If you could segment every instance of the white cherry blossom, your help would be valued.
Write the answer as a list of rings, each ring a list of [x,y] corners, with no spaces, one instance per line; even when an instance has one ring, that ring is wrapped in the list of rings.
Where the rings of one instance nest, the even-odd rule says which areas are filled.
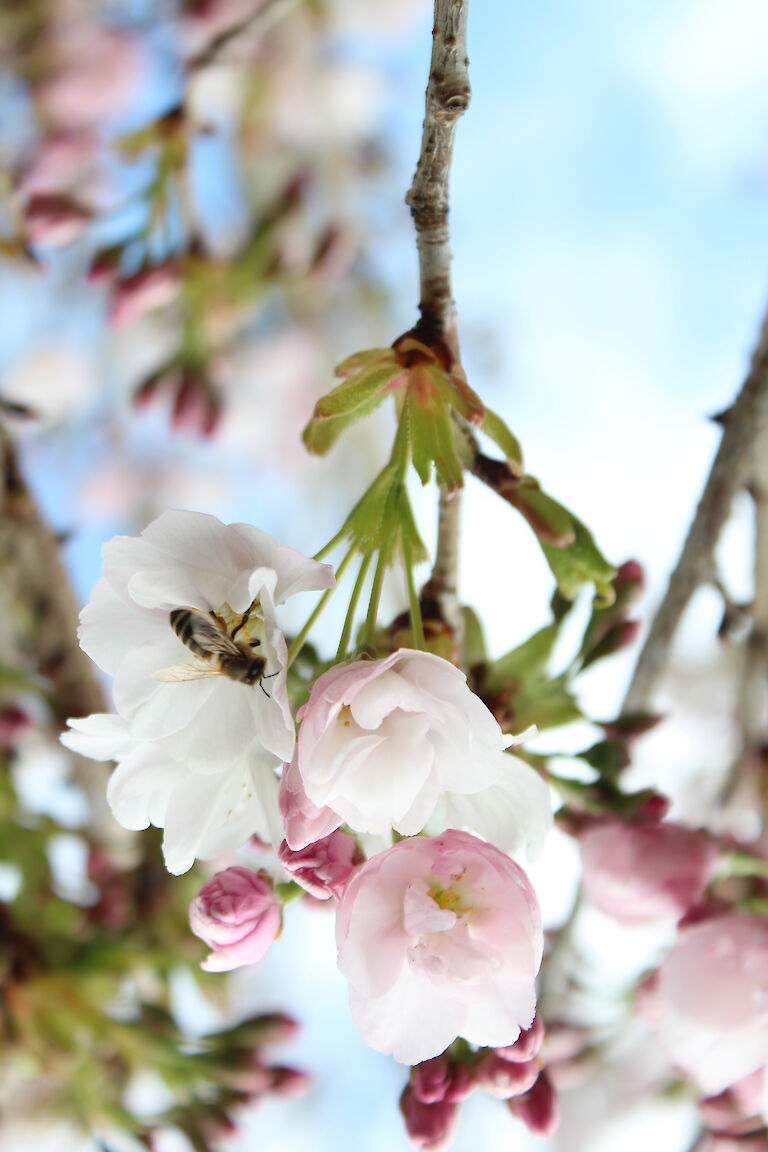
[[[103,670],[114,677],[113,692],[116,709],[128,723],[130,737],[137,741],[163,741],[163,753],[196,769],[238,758],[255,740],[281,760],[290,760],[294,744],[294,728],[285,683],[286,644],[276,620],[275,607],[297,592],[333,587],[332,568],[306,558],[248,524],[225,525],[213,516],[188,511],[168,511],[150,524],[138,538],[116,537],[103,547],[104,573],[81,616],[80,645]],[[170,613],[179,608],[215,615],[218,625],[245,642],[259,645],[253,650],[266,660],[264,683],[247,684],[223,675],[169,681],[169,668],[194,668],[195,656],[171,627]]]
[[[210,859],[243,846],[252,835],[278,846],[282,833],[277,804],[279,759],[260,749],[247,751],[231,761],[216,760],[203,767],[193,768],[186,762],[169,756],[164,749],[165,742],[137,741],[131,737],[127,721],[113,714],[95,714],[83,719],[69,721],[70,729],[60,737],[69,749],[94,760],[117,760],[117,766],[108,784],[107,797],[115,817],[124,828],[139,831],[151,825],[164,829],[163,852],[167,868],[173,875],[187,871],[196,859]]]

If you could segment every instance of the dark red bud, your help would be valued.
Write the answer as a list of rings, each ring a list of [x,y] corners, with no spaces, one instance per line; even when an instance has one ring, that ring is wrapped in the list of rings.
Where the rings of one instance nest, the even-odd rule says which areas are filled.
[[[450,1142],[455,1124],[457,1112],[457,1104],[444,1101],[432,1104],[425,1104],[418,1099],[408,1084],[400,1097],[400,1109],[404,1118],[407,1134],[413,1146],[423,1152],[442,1152]]]
[[[538,1061],[512,1062],[500,1056],[490,1049],[483,1057],[476,1069],[477,1083],[482,1089],[499,1098],[507,1100],[528,1091],[536,1081],[539,1071]]]
[[[548,1136],[554,1132],[559,1122],[559,1106],[556,1092],[546,1071],[542,1071],[533,1085],[528,1091],[508,1101],[508,1106],[511,1112],[524,1123],[531,1133],[538,1136]]]
[[[521,1031],[520,1036],[513,1044],[493,1050],[503,1059],[512,1062],[526,1062],[536,1057],[541,1049],[544,1037],[544,1027],[540,1017],[535,1016],[529,1029]]]

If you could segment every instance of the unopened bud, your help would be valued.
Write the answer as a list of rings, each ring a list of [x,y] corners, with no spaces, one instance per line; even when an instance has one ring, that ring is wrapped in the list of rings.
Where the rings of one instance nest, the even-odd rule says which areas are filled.
[[[532,1060],[539,1054],[544,1038],[544,1027],[540,1017],[535,1015],[530,1027],[526,1030],[522,1030],[518,1038],[513,1044],[494,1050],[498,1056],[505,1060],[517,1063]]]
[[[126,324],[150,311],[163,307],[175,300],[179,293],[181,282],[178,270],[172,262],[166,261],[155,266],[145,268],[133,275],[117,282],[113,292],[110,309],[110,319],[118,326]]]
[[[12,704],[0,708],[0,748],[9,749],[13,747],[21,734],[29,725],[29,717],[23,710],[16,705]]]
[[[559,1105],[555,1090],[546,1071],[541,1071],[535,1082],[528,1091],[508,1101],[508,1107],[513,1114],[522,1121],[533,1135],[542,1136],[551,1135],[556,1129],[559,1122]]]
[[[442,1152],[450,1142],[456,1121],[457,1107],[456,1103],[441,1102],[429,1104],[424,1103],[416,1097],[409,1084],[403,1092],[400,1099],[400,1109],[404,1119],[407,1134],[413,1146],[425,1152]]]
[[[417,1099],[426,1104],[445,1102],[456,1103],[466,1098],[476,1083],[475,1073],[469,1066],[459,1061],[451,1062],[447,1055],[443,1054],[414,1066],[411,1072],[411,1087]]]
[[[29,243],[35,246],[61,246],[71,243],[81,232],[86,222],[90,220],[91,214],[87,209],[69,197],[57,194],[38,193],[31,196],[24,207],[25,232]]]
[[[493,1050],[489,1050],[478,1064],[476,1072],[478,1085],[484,1090],[497,1098],[507,1100],[529,1090],[536,1080],[539,1072],[539,1064],[534,1060],[523,1062],[512,1062],[496,1054]]]
[[[311,1086],[312,1078],[308,1073],[302,1070],[287,1066],[275,1066],[271,1068],[272,1076],[272,1091],[279,1095],[287,1097],[293,1097],[304,1093]]]
[[[629,560],[620,565],[613,582],[614,588],[617,594],[626,591],[632,591],[635,596],[643,589],[645,582],[644,568],[637,560]]]
[[[325,900],[333,896],[340,897],[347,882],[364,859],[356,841],[349,833],[339,830],[299,850],[292,850],[284,840],[281,844],[278,855],[283,866],[295,880],[299,884],[318,899]]]

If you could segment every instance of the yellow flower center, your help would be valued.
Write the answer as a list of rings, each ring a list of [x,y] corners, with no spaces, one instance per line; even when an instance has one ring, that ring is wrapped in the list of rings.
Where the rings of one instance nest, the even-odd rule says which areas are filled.
[[[472,907],[465,905],[463,896],[456,886],[444,887],[439,881],[434,881],[428,890],[428,894],[440,909],[452,912],[457,916],[469,915],[473,911]],[[461,877],[455,877],[456,881]]]
[[[214,614],[219,622],[225,629],[232,639],[248,644],[256,640],[263,643],[264,637],[264,624],[263,611],[257,597],[243,613],[236,613],[227,602],[220,606]]]

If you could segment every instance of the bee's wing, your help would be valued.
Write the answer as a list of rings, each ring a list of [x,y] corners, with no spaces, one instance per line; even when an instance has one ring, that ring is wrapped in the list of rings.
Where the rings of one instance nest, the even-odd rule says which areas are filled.
[[[222,627],[207,615],[197,610],[190,610],[191,634],[191,639],[207,652],[213,655],[217,655],[242,658],[243,652]]]
[[[190,681],[205,678],[213,677],[221,675],[220,670],[201,660],[196,661],[172,666],[156,671],[151,675],[154,680],[165,683]]]

